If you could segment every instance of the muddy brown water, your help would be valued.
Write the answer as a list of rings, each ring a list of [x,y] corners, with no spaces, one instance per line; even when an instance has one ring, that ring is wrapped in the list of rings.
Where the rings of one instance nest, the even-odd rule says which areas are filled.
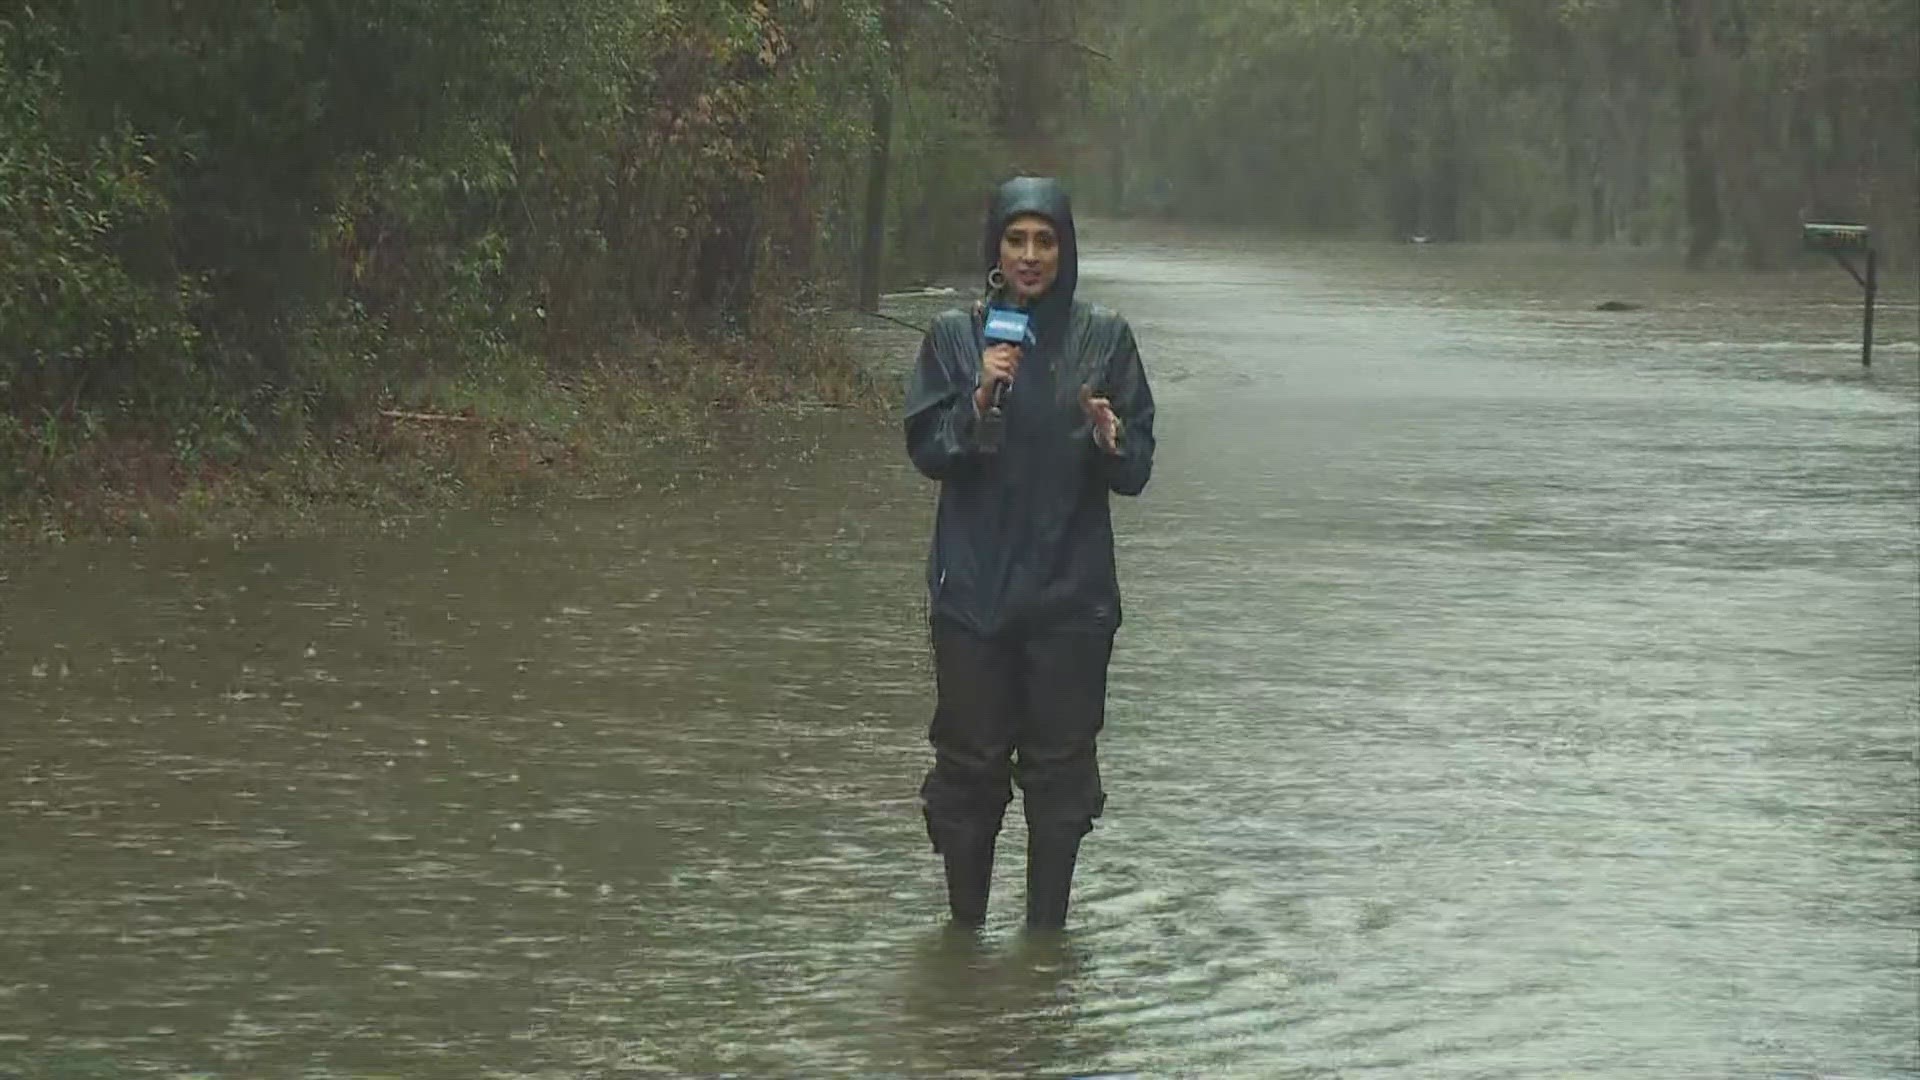
[[[1920,399],[1913,288],[1887,288],[1875,372],[1858,370],[1856,295],[1840,272],[1686,275],[1614,254],[1215,240],[1097,223],[1088,230],[1084,290],[1133,319],[1162,407],[1162,455],[1148,494],[1118,511],[1127,605],[1103,750],[1110,811],[1087,846],[1071,934],[1031,941],[1017,928],[1021,836],[1015,809],[987,933],[973,944],[944,935],[938,876],[913,804],[931,698],[918,583],[933,492],[909,470],[895,434],[834,415],[769,423],[705,482],[534,515],[451,516],[393,535],[264,542],[93,542],[0,552],[0,1075],[293,1077],[912,1076],[1920,1076],[1920,893],[1916,889],[1916,680],[1920,678]],[[858,345],[904,361],[912,336],[878,326]]]

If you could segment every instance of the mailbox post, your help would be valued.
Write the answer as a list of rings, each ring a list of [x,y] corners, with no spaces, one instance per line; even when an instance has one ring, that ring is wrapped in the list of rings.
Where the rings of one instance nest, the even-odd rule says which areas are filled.
[[[1877,254],[1871,245],[1869,229],[1866,225],[1847,223],[1802,223],[1803,244],[1810,250],[1828,252],[1859,283],[1864,292],[1863,331],[1861,359],[1863,367],[1871,368],[1875,301],[1877,293]],[[1853,263],[1850,256],[1855,253],[1864,254],[1864,275]]]

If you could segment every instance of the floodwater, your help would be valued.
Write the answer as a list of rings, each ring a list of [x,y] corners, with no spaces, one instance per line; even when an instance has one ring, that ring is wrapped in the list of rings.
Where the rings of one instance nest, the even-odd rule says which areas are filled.
[[[1015,803],[988,929],[977,942],[944,934],[942,887],[915,808],[931,689],[918,584],[933,491],[907,467],[896,434],[833,416],[771,424],[740,439],[736,467],[687,486],[537,515],[451,517],[395,535],[273,542],[101,542],[0,555],[0,1075],[292,1077],[855,1076],[1920,1077],[1920,772],[1920,359],[1912,285],[1885,288],[1876,369],[1859,371],[1857,291],[1841,272],[1689,275],[1577,250],[1321,245],[1186,237],[1094,224],[1083,290],[1131,316],[1162,405],[1160,463],[1146,496],[1118,510],[1127,605],[1102,752],[1110,812],[1087,842],[1070,934],[1036,941],[1019,931],[1022,832]],[[904,355],[912,336],[880,329],[863,338]],[[1649,306],[1599,314],[1603,298]]]

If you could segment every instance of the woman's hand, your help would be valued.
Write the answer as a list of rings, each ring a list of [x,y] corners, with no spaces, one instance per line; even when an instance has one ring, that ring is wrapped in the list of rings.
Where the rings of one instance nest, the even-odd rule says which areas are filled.
[[[1094,442],[1105,452],[1111,455],[1119,454],[1119,441],[1122,423],[1114,411],[1109,398],[1094,396],[1090,386],[1082,385],[1080,393],[1080,403],[1092,426]]]
[[[1016,345],[1004,343],[997,343],[987,347],[982,354],[980,382],[973,394],[977,412],[985,413],[991,404],[994,387],[998,383],[1011,384],[1016,376],[1022,352]]]

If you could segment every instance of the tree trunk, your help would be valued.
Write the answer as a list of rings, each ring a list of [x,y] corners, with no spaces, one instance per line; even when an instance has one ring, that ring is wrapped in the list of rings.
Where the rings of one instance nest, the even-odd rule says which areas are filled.
[[[693,294],[700,317],[711,323],[743,331],[749,329],[760,232],[758,193],[742,184],[717,197],[708,212],[709,220],[696,255]]]
[[[860,263],[858,304],[861,310],[870,313],[878,311],[884,253],[888,183],[893,122],[892,87],[882,74],[871,90],[872,123],[865,207],[865,234]]]
[[[1720,239],[1722,227],[1717,173],[1708,147],[1709,108],[1705,71],[1711,25],[1710,0],[1668,0],[1680,69],[1678,82],[1685,197],[1688,227],[1688,266],[1698,268],[1705,264]]]
[[[1623,141],[1629,152],[1625,161],[1622,188],[1626,193],[1625,204],[1629,213],[1626,224],[1627,238],[1631,244],[1638,246],[1652,239],[1649,225],[1653,200],[1653,138],[1654,120],[1650,94],[1644,85],[1635,84],[1621,122],[1627,134]]]
[[[1587,173],[1585,128],[1581,106],[1581,97],[1585,89],[1576,74],[1568,73],[1558,81],[1561,129],[1563,136],[1562,174],[1564,201],[1549,221],[1548,227],[1555,238],[1569,241],[1575,238],[1579,222],[1579,206],[1583,180]]]
[[[787,271],[811,277],[818,258],[816,247],[818,233],[811,162],[805,147],[795,147],[787,153],[782,163],[781,198],[785,201],[781,250]]]
[[[1398,56],[1389,61],[1385,171],[1389,226],[1396,239],[1405,240],[1421,232],[1421,190],[1415,171],[1413,128],[1417,119],[1412,58]]]
[[[1434,71],[1428,83],[1428,99],[1434,121],[1429,153],[1428,200],[1427,218],[1432,236],[1435,240],[1452,241],[1461,239],[1460,214],[1462,178],[1459,129],[1454,83],[1450,72],[1442,68]]]
[[[1615,133],[1614,114],[1618,98],[1618,80],[1602,61],[1591,65],[1588,70],[1598,70],[1602,90],[1589,113],[1590,151],[1587,161],[1586,189],[1589,242],[1599,246],[1615,239],[1614,200],[1609,168],[1620,156]]]

